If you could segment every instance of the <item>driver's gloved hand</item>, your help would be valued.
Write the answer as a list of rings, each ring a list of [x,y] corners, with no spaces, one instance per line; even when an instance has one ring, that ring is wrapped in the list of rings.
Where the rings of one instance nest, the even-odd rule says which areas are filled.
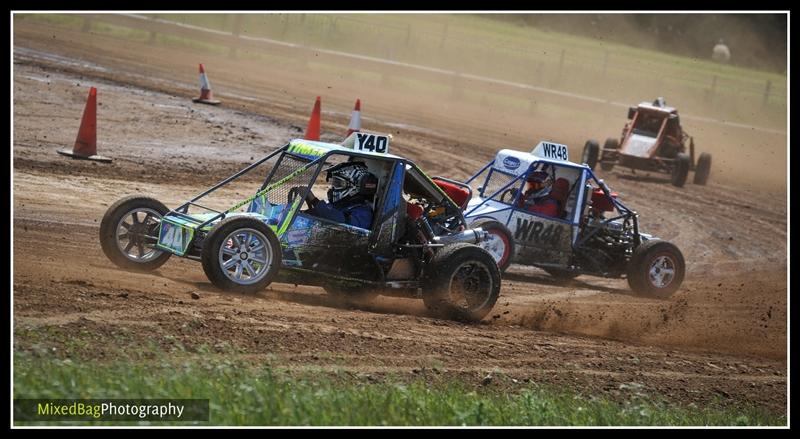
[[[305,196],[305,201],[312,207],[316,204],[318,200],[311,190],[308,190]]]
[[[290,188],[288,195],[288,199],[292,199],[297,196],[301,196],[312,208],[314,204],[316,204],[317,200],[316,196],[309,190],[304,186],[298,186]]]

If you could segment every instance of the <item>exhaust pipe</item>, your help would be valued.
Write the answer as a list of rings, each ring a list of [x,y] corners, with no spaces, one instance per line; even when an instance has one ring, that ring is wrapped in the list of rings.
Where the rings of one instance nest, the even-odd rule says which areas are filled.
[[[435,244],[440,244],[444,245],[459,242],[464,242],[476,244],[485,240],[488,236],[488,232],[484,231],[482,228],[478,227],[479,228],[469,229],[453,235],[440,236],[436,236],[433,240]]]

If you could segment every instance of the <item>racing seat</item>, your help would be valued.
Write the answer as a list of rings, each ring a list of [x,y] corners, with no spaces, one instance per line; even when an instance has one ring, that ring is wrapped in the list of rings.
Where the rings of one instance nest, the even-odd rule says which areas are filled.
[[[470,200],[470,192],[465,188],[446,181],[434,178],[433,182],[443,190],[458,206],[462,210],[464,210]]]
[[[570,192],[570,185],[567,179],[563,178],[557,178],[553,184],[550,194],[550,198],[558,202],[558,211],[557,218],[563,219],[566,213],[565,209]]]
[[[417,204],[410,203],[406,203],[406,214],[410,219],[415,220],[422,216],[423,212],[423,208]]]

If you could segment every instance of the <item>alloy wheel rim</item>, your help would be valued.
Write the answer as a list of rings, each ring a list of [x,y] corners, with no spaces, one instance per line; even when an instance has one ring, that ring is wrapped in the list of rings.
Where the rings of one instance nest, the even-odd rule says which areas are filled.
[[[115,231],[115,240],[118,248],[123,255],[130,260],[139,263],[149,262],[160,256],[163,252],[155,248],[159,238],[158,234],[162,216],[159,212],[149,208],[138,208],[128,212],[118,221]]]
[[[648,271],[648,277],[651,284],[657,288],[664,288],[671,284],[675,276],[675,262],[669,256],[662,255],[653,260]]]
[[[493,288],[494,287],[490,269],[484,263],[477,261],[469,261],[461,264],[455,271],[450,281],[449,290],[449,295],[452,303],[462,309],[471,311],[483,308],[489,302]]]
[[[246,228],[233,231],[225,237],[218,253],[218,258],[221,269],[228,279],[240,285],[249,285],[254,284],[262,280],[268,272],[273,259],[272,250],[265,235],[258,230]]]

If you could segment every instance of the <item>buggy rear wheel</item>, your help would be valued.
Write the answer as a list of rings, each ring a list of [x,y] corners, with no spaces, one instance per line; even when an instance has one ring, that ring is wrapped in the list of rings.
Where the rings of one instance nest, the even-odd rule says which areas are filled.
[[[220,222],[211,230],[205,240],[202,251],[202,265],[207,276],[214,285],[222,290],[243,293],[253,293],[263,290],[276,276],[282,263],[281,248],[277,237],[270,227],[263,222],[251,217],[231,217]]]
[[[434,256],[426,271],[426,284],[423,288],[423,299],[426,307],[440,317],[472,322],[479,321],[489,313],[498,299],[500,291],[500,272],[494,259],[487,251],[473,244],[461,243],[454,243],[441,248]]]
[[[683,153],[679,153],[676,158],[673,167],[671,175],[671,184],[677,187],[683,187],[687,179],[689,170],[691,164],[691,160],[688,154]]]
[[[600,148],[598,142],[594,140],[588,140],[585,144],[582,155],[581,161],[586,164],[594,171],[598,160]]]
[[[694,179],[694,184],[701,185],[705,185],[709,177],[710,172],[711,160],[711,154],[707,153],[703,153],[699,156],[695,170]]]
[[[611,152],[615,153],[620,149],[619,140],[615,138],[607,138],[603,146],[602,152],[602,156],[600,159],[600,165],[602,170],[608,172],[614,169],[615,164],[615,160],[612,160],[607,157],[607,152]]]
[[[100,227],[100,241],[103,252],[114,264],[122,268],[144,271],[155,270],[166,262],[172,256],[170,252],[162,251],[155,248],[159,238],[159,229],[162,218],[169,210],[164,204],[153,198],[140,196],[130,196],[121,199],[109,207],[102,219]]]

